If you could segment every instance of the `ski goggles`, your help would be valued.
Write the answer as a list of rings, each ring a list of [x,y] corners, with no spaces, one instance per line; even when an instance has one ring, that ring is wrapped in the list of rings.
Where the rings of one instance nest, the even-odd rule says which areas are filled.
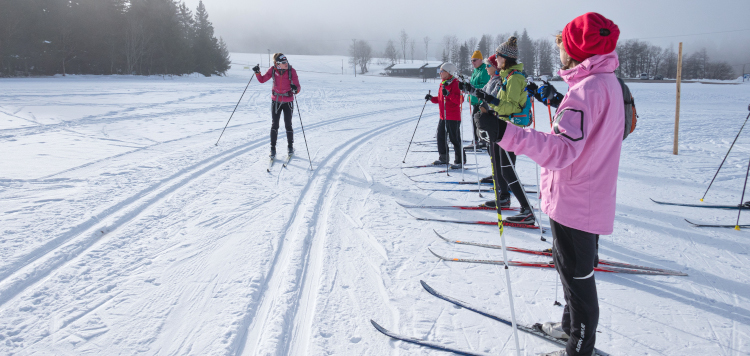
[[[283,55],[276,60],[277,65],[278,64],[287,64],[288,62],[287,58]]]

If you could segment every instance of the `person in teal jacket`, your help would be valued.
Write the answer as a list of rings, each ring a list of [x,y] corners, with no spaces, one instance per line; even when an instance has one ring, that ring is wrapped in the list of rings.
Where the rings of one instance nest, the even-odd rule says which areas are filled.
[[[471,57],[471,62],[474,68],[470,81],[473,88],[482,88],[489,82],[491,78],[486,69],[486,65],[483,61],[483,56],[480,50],[476,50]],[[472,119],[478,111],[479,113],[479,106],[481,102],[479,99],[472,95],[470,95],[470,102],[472,109]],[[478,139],[475,120],[472,120],[474,142],[478,143],[477,148],[486,147],[486,143]],[[469,146],[464,149],[467,150],[473,150],[473,146]]]

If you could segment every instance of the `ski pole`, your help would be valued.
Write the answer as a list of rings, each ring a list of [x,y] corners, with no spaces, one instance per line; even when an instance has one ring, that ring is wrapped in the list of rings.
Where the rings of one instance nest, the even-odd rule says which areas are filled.
[[[478,143],[479,139],[478,139],[476,140],[475,140],[473,149],[474,153],[475,161],[475,165],[477,168],[479,167],[478,162],[477,152],[476,150]],[[481,191],[481,179],[479,174],[477,171],[477,175],[478,193],[480,198],[483,198]],[[472,117],[472,123],[474,119],[472,115]],[[474,135],[476,135],[476,131],[475,129]]]
[[[302,122],[300,110],[296,98],[296,96],[293,92],[294,103],[295,101],[295,107],[296,105],[298,110],[298,114],[300,121],[301,129],[303,134],[303,138],[305,142],[307,152],[309,161],[310,163],[310,168],[311,172],[313,170],[311,162],[311,156],[309,152],[309,148],[307,143],[303,125]]]
[[[517,356],[521,356],[517,329],[517,325],[515,317],[514,305],[509,270],[506,246],[505,241],[503,225],[502,208],[499,203],[500,199],[500,191],[497,186],[499,179],[499,174],[500,167],[496,167],[495,155],[499,154],[500,147],[492,140],[488,149],[490,152],[492,164],[493,184],[496,202],[496,207],[499,230],[503,255],[503,261],[505,272],[508,295],[511,312],[511,318],[515,342]]]
[[[216,146],[218,146],[219,141],[223,135],[223,134],[227,127],[241,100],[250,84],[255,76],[255,74],[253,74],[247,84],[246,87],[243,92],[230,117],[226,124],[224,129],[223,129],[221,134],[215,145]]]
[[[449,172],[450,168],[449,147],[448,140],[449,142],[449,136],[447,120],[447,96],[444,96],[443,100],[444,108],[444,115],[443,120],[445,131],[445,149],[446,155],[448,158],[446,161],[446,176],[450,176]],[[444,89],[444,87],[440,89]]]
[[[745,180],[744,182],[742,195],[741,199],[741,203],[739,205],[740,209],[738,209],[738,213],[737,222],[735,228],[735,230],[740,230],[739,221],[741,213],[743,209],[741,208],[744,201],[744,197],[746,189],[748,177],[749,174],[750,176],[750,160],[748,163],[748,167]]]
[[[715,174],[712,180],[700,201],[702,202],[707,194],[714,181],[728,156],[741,133],[745,126],[745,125],[750,118],[750,114],[748,114],[745,121],[741,127],[725,156]],[[750,106],[748,108],[750,111]]]
[[[405,163],[405,159],[408,154],[409,150],[411,145],[417,129],[428,100],[425,100],[425,103],[418,119],[417,126],[416,124],[415,129],[412,137],[407,148],[407,150],[403,160],[402,159],[402,163]],[[431,90],[428,90],[428,96],[431,92]]]
[[[464,165],[465,161],[464,156],[465,155],[463,147],[463,137],[462,133],[463,133],[462,127],[463,123],[462,118],[462,111],[463,95],[461,95],[461,99],[462,101],[460,106],[459,117],[459,134],[460,146],[459,144],[461,159],[461,180],[465,182],[464,173]]]

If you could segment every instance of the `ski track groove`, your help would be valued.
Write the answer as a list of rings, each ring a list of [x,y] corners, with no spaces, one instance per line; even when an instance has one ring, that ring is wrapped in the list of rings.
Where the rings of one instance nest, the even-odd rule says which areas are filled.
[[[0,308],[16,296],[84,252],[114,230],[132,220],[149,207],[169,197],[171,193],[217,167],[254,149],[264,146],[268,139],[264,137],[253,141],[241,144],[204,159],[197,163],[185,168],[118,203],[105,209],[87,220],[30,252],[17,258],[0,271]],[[323,121],[310,125],[309,130],[343,121],[389,112],[409,109],[409,107],[401,107],[364,113]],[[108,223],[103,220],[115,220]]]
[[[247,325],[241,328],[245,331],[242,337],[238,338],[237,347],[230,348],[230,354],[242,355],[247,347],[255,347],[254,353],[273,354],[286,354],[297,345],[295,333],[309,334],[309,320],[302,320],[298,323],[290,322],[295,320],[303,300],[302,296],[309,295],[311,286],[307,281],[309,272],[315,277],[320,271],[310,271],[310,265],[320,264],[315,261],[310,262],[310,252],[316,242],[325,236],[326,214],[324,214],[322,230],[319,217],[324,210],[328,211],[335,194],[330,194],[337,181],[333,179],[340,176],[339,168],[346,164],[362,143],[411,121],[418,116],[414,116],[395,124],[391,122],[352,138],[338,147],[350,147],[343,153],[337,148],[319,164],[301,192],[291,216],[284,229],[286,236],[299,231],[301,225],[311,225],[300,243],[303,250],[300,257],[289,257],[298,246],[290,246],[282,240],[263,285],[261,289],[264,293],[257,305],[250,314]],[[289,260],[298,261],[293,271],[285,271],[280,277],[276,269],[282,269]],[[334,161],[333,165],[320,181],[314,178],[323,175],[322,170],[329,161]],[[315,187],[321,187],[317,199],[309,196]],[[269,301],[268,290],[276,291],[282,289],[282,293],[271,292],[277,298]],[[287,303],[278,303],[279,295],[288,297]],[[312,216],[307,218],[303,211],[309,209],[312,204]],[[306,323],[302,329],[294,330],[295,324]],[[270,352],[262,346],[272,343]],[[293,276],[291,281],[282,280],[286,277]],[[289,340],[290,331],[295,332]],[[316,238],[322,231],[323,237]],[[314,310],[314,300],[310,310]],[[276,324],[266,325],[276,320]]]

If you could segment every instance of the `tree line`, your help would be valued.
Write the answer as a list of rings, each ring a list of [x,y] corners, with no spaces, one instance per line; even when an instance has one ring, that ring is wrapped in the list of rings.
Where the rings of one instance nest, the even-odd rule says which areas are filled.
[[[216,38],[205,7],[201,0],[194,14],[182,1],[172,0],[4,0],[0,14],[0,76],[27,76],[64,74],[124,74],[147,75],[183,75],[197,72],[206,76],[223,74],[229,69],[230,63],[227,47],[223,40]]]
[[[552,36],[539,39],[532,39],[525,28],[521,33],[484,34],[480,38],[474,37],[461,41],[455,35],[447,35],[442,38],[435,57],[444,62],[451,62],[457,65],[460,73],[469,74],[473,69],[470,63],[470,57],[474,50],[480,50],[485,58],[494,53],[496,48],[511,36],[518,37],[519,61],[523,63],[526,74],[535,76],[546,75],[553,76],[559,68],[559,51]],[[616,50],[619,56],[620,66],[615,73],[622,78],[638,78],[644,73],[651,77],[675,78],[677,69],[677,54],[672,46],[664,48],[640,40],[625,40],[618,43]],[[350,63],[359,63],[360,72],[366,73],[368,64],[376,57],[379,65],[387,65],[428,60],[431,37],[423,37],[424,48],[418,47],[417,42],[403,30],[399,34],[399,44],[389,39],[382,53],[375,53],[367,40],[358,40],[349,49]],[[683,54],[682,79],[718,79],[723,80],[734,79],[734,70],[729,63],[722,61],[711,61],[705,47],[688,55]],[[420,58],[415,58],[416,53]]]

